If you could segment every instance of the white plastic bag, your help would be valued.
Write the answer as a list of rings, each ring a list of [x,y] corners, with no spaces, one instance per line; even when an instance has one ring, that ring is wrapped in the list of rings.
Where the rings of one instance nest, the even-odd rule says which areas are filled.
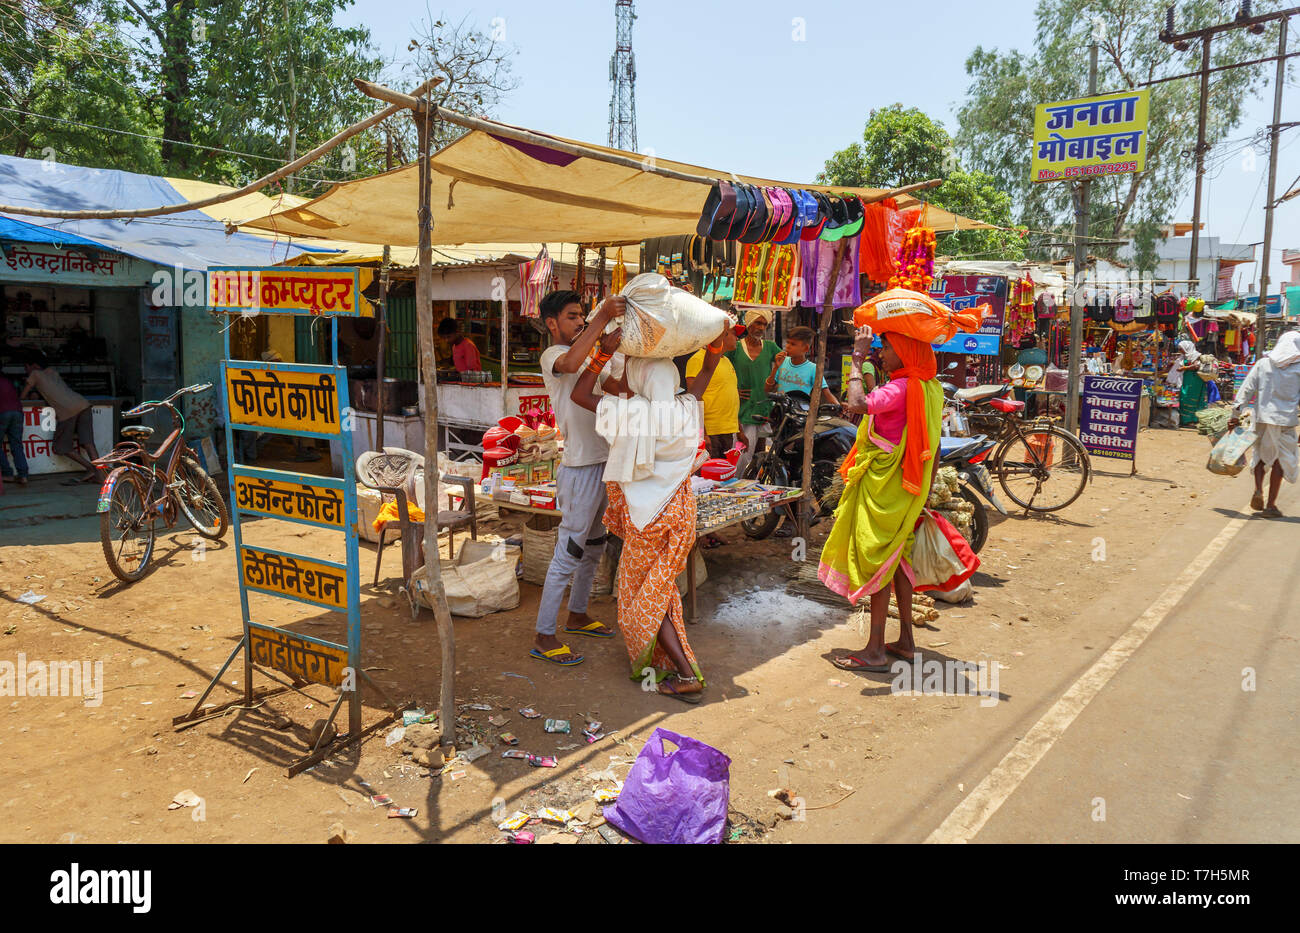
[[[916,528],[911,560],[914,576],[914,582],[917,587],[939,585],[966,571],[965,566],[938,525],[930,510],[923,510],[921,519]]]
[[[1235,476],[1245,468],[1247,455],[1256,442],[1256,435],[1253,430],[1243,425],[1239,425],[1227,433],[1213,446],[1207,462],[1207,469],[1214,473],[1221,475]]]
[[[464,543],[455,561],[440,560],[442,582],[449,610],[453,616],[476,618],[500,611],[514,609],[520,604],[520,593],[515,569],[520,553],[518,548],[499,542],[470,540]],[[425,570],[422,565],[413,575],[413,586],[421,605],[431,607],[425,577]]]
[[[934,599],[953,604],[962,603],[971,598],[973,594],[973,585],[969,578],[950,590],[933,590],[929,593]]]
[[[620,325],[623,331],[619,351],[630,357],[657,358],[672,358],[693,352],[715,340],[729,321],[726,313],[695,296],[670,284],[667,278],[658,273],[642,273],[631,279],[621,292],[627,303],[626,315],[610,323],[609,331]]]

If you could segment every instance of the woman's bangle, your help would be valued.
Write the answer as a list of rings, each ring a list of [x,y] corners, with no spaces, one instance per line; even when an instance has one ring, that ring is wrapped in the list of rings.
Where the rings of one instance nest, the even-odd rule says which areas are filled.
[[[592,356],[586,368],[590,372],[598,376],[612,357],[612,353],[598,353]]]
[[[706,350],[711,354],[715,355],[719,355],[723,353],[723,351],[721,347],[715,349],[712,344],[706,346]]]

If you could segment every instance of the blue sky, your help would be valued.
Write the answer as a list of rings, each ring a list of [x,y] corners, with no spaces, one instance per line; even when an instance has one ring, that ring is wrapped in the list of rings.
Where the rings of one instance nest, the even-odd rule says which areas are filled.
[[[897,102],[920,108],[955,131],[955,111],[966,91],[964,60],[975,46],[1030,49],[1034,30],[1032,1],[1002,2],[974,13],[970,2],[850,3],[819,0],[751,0],[747,2],[639,0],[633,35],[637,66],[638,138],[641,150],[702,165],[795,182],[811,181],[829,155],[859,138],[869,109]],[[504,1],[453,6],[427,5],[423,0],[367,1],[343,14],[343,20],[367,26],[386,55],[401,55],[413,32],[410,24],[429,14],[457,21],[466,14],[486,31],[499,16],[509,42],[519,50],[514,69],[519,85],[497,115],[505,121],[582,140],[605,143],[608,130],[608,62],[614,46],[614,0],[554,0],[548,3]],[[1242,152],[1235,153],[1208,182],[1204,234],[1242,243],[1262,241],[1267,152],[1261,147],[1251,169]],[[1272,280],[1281,278],[1280,248],[1300,248],[1300,201],[1298,197],[1276,211]],[[1283,133],[1279,162],[1279,195],[1300,171],[1300,128]],[[1249,103],[1236,137],[1246,137],[1271,120],[1272,96]],[[1282,120],[1300,120],[1300,79],[1290,79]],[[1191,220],[1191,184],[1175,219]],[[804,40],[796,41],[796,17],[803,22]],[[924,32],[924,39],[898,38],[908,32]],[[1257,280],[1258,268],[1241,267]]]

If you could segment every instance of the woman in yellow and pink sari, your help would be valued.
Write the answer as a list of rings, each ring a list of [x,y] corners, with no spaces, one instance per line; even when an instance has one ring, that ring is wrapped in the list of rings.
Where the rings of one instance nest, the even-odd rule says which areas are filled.
[[[914,653],[911,615],[914,578],[910,562],[915,529],[937,469],[943,395],[936,377],[936,359],[929,343],[895,332],[882,333],[881,361],[891,380],[867,394],[863,392],[861,370],[872,343],[872,330],[865,325],[856,331],[845,407],[864,414],[854,447],[842,467],[845,485],[830,533],[820,556],[819,577],[829,589],[846,597],[853,606],[869,595],[871,624],[868,645],[859,651],[832,660],[842,670],[884,672],[890,670],[891,656],[912,660]],[[896,642],[885,644],[884,636],[891,590],[899,607],[901,634]]]

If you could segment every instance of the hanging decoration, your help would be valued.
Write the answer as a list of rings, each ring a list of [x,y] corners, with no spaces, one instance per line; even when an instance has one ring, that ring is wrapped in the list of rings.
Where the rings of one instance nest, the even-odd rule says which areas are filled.
[[[890,278],[889,284],[890,288],[902,288],[919,292],[928,292],[934,277],[934,266],[936,243],[933,228],[917,225],[908,230],[904,234],[898,257],[898,272]]]

